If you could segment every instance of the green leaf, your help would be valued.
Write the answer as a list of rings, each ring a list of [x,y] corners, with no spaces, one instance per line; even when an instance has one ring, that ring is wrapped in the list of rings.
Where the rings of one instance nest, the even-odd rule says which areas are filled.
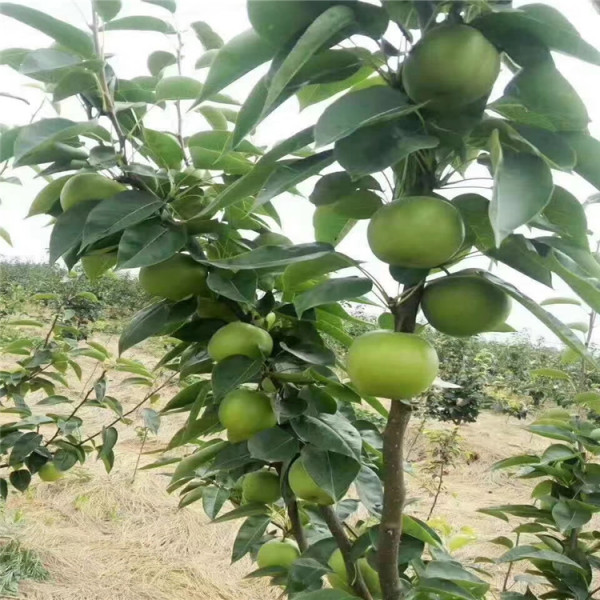
[[[544,377],[553,379],[564,380],[570,380],[570,375],[564,371],[558,369],[548,368],[541,368],[537,369],[534,369],[529,372],[532,377]]]
[[[177,60],[176,56],[170,52],[158,50],[153,52],[148,56],[147,65],[150,72],[154,77],[159,76],[164,68],[176,64]]]
[[[176,137],[171,134],[153,130],[145,127],[143,133],[145,144],[144,152],[147,152],[154,162],[160,167],[168,169],[179,169],[184,158],[184,153]]]
[[[578,263],[556,250],[552,250],[545,256],[545,260],[549,267],[554,272],[585,302],[596,312],[600,311],[600,284],[597,280],[593,279],[579,267]]]
[[[183,508],[197,501],[202,499],[205,489],[205,488],[201,486],[195,488],[184,494],[182,496],[179,501],[178,508]],[[141,470],[145,467],[143,467],[139,470]]]
[[[545,310],[536,302],[524,294],[514,286],[487,272],[480,272],[481,276],[498,286],[520,303],[551,330],[555,335],[569,347],[578,353],[593,365],[595,365],[595,361],[585,346],[571,330],[557,319],[550,313]]]
[[[303,86],[296,92],[300,109],[303,110],[312,105],[328,99],[337,94],[364,82],[375,71],[371,65],[363,65],[354,75],[342,80],[329,83],[321,83]],[[377,81],[378,86],[381,81]]]
[[[428,596],[452,598],[452,600],[460,599],[463,600],[474,600],[475,596],[468,591],[451,581],[445,579],[427,578],[423,578],[419,580],[415,592],[425,592],[424,596],[428,597]]]
[[[0,226],[0,238],[4,240],[9,246],[12,246],[12,242],[11,237],[8,231]]]
[[[308,342],[294,343],[279,342],[282,349],[304,362],[317,365],[334,365],[336,361],[335,353],[328,348],[322,345]]]
[[[500,563],[510,562],[514,562],[522,560],[547,561],[567,565],[581,571],[581,566],[577,563],[565,556],[556,552],[547,550],[541,550],[533,546],[523,545],[509,550],[496,561]]]
[[[324,146],[346,137],[358,129],[400,116],[416,110],[417,106],[410,104],[408,99],[403,93],[384,85],[371,87],[361,90],[348,93],[327,107],[317,122],[315,129],[315,141],[317,146]]]
[[[51,118],[37,121],[20,129],[14,143],[14,151],[15,165],[30,164],[26,161],[37,151],[48,148],[52,143],[66,141],[81,135],[92,137],[106,141],[110,141],[110,133],[94,121],[89,121],[78,123],[64,118]],[[41,160],[38,162],[50,162]]]
[[[217,50],[223,47],[224,43],[223,39],[211,28],[209,24],[203,21],[197,21],[190,24],[200,42],[206,51]]]
[[[488,591],[490,585],[478,577],[467,570],[459,563],[447,560],[431,560],[427,565],[425,569],[425,576],[428,580],[437,579],[441,581],[450,581],[471,592],[483,595]]]
[[[97,92],[98,88],[98,81],[92,71],[82,68],[78,68],[69,71],[58,81],[54,89],[53,96],[53,102],[59,102],[76,94]]]
[[[362,440],[360,434],[353,425],[343,417],[322,413],[318,417],[306,416],[301,416],[290,421],[295,432],[302,441],[312,445],[320,450],[342,454],[359,461],[362,447]]]
[[[516,466],[535,464],[539,463],[540,459],[537,455],[520,455],[498,461],[491,466],[492,470],[496,470],[508,468]]]
[[[222,170],[231,174],[246,174],[252,170],[253,164],[249,161],[240,153],[232,152],[224,154],[219,151],[212,150],[199,146],[190,146],[190,152],[194,166],[198,169],[217,170]]]
[[[309,280],[314,279],[326,274],[356,265],[356,261],[345,255],[337,252],[336,251],[316,259],[290,265],[285,269],[282,275],[282,283],[284,291],[294,291],[302,288],[302,284]]]
[[[203,88],[202,83],[190,77],[182,76],[171,76],[160,80],[156,87],[156,101],[171,100],[189,100],[194,99],[202,92]]]
[[[172,477],[171,482],[172,483],[193,475],[197,469],[211,460],[225,448],[229,445],[229,443],[218,439],[207,441],[203,447],[192,454],[182,459],[179,463]]]
[[[23,492],[28,488],[31,481],[31,475],[29,471],[25,469],[19,469],[21,470],[12,471],[9,476],[9,481],[18,491]],[[0,10],[3,8],[0,4]]]
[[[243,271],[236,273],[229,271],[224,271],[214,270],[209,273],[207,280],[208,287],[217,294],[238,302],[250,304],[254,302],[256,294],[257,280],[256,274],[250,271]]]
[[[351,299],[361,296],[370,292],[372,287],[372,283],[369,279],[353,276],[354,277],[338,278],[329,280],[297,295],[294,299],[294,305],[299,319],[303,313],[311,308],[325,304]]]
[[[156,264],[164,261],[176,254],[186,243],[187,237],[183,229],[165,226],[160,219],[153,219],[141,223],[126,230],[120,240],[118,251],[117,269],[123,269],[144,267]]]
[[[273,427],[262,431],[251,437],[248,443],[248,450],[253,458],[271,463],[276,462],[285,462],[294,458],[299,453],[299,445],[298,440],[285,430],[278,427]]]
[[[380,519],[383,507],[383,486],[380,477],[374,470],[363,464],[355,481],[356,491],[362,503],[373,516]]]
[[[45,13],[29,7],[18,4],[7,2],[0,2],[0,15],[4,15],[15,19],[38,30],[52,38],[59,44],[75,52],[79,55],[88,58],[94,56],[95,52],[91,35],[61,20],[55,18]]]
[[[264,534],[270,522],[270,516],[261,515],[250,517],[246,520],[239,530],[233,545],[232,554],[232,562],[236,562],[245,556],[260,540]]]
[[[584,207],[575,196],[563,188],[555,185],[554,190],[549,203],[545,208],[541,215],[548,229],[557,233],[562,237],[569,238],[575,243],[583,247],[588,247],[587,234],[588,226]]]
[[[120,11],[122,7],[122,3],[121,0],[93,0],[93,8],[100,16],[104,21],[109,21],[115,17]]]
[[[158,432],[160,425],[160,414],[156,411],[150,408],[144,408],[142,412],[142,416],[145,428],[146,428],[156,435]]]
[[[354,22],[355,16],[351,8],[347,6],[337,5],[326,10],[315,19],[301,36],[272,77],[263,112],[267,111],[271,105],[275,103],[286,87],[314,54],[323,48],[325,44],[334,38],[338,32]]]
[[[172,26],[167,22],[153,16],[141,15],[123,17],[119,19],[111,21],[105,24],[103,29],[106,31],[123,31],[127,30],[142,31],[148,31],[157,32],[165,34],[175,34],[176,32]]]
[[[437,147],[440,141],[436,138],[425,133],[420,122],[416,117],[408,116],[362,128],[335,143],[335,159],[354,176],[364,175],[381,171],[394,164],[410,154],[418,150]]]
[[[252,516],[266,516],[267,510],[266,504],[252,503],[245,504],[234,509],[224,515],[213,520],[213,523],[219,523],[237,519]]]
[[[144,2],[158,6],[162,7],[172,13],[176,12],[177,5],[175,0],[141,0]]]
[[[159,211],[164,204],[164,201],[147,192],[137,191],[125,191],[102,201],[91,211],[83,232],[83,246],[89,246],[100,240],[108,237],[140,223]]]
[[[63,74],[54,71],[67,71],[82,63],[80,59],[71,54],[52,48],[42,49],[32,51],[25,56],[18,70],[24,75],[44,81],[53,82]]]
[[[295,263],[322,257],[332,252],[331,246],[327,244],[317,243],[310,243],[306,244],[300,244],[290,247],[285,247],[265,246],[230,258],[218,260],[204,261],[210,264],[221,268],[235,270],[258,269],[266,269],[286,266]]]
[[[522,6],[517,10],[510,10],[487,13],[473,21],[471,25],[479,29],[496,45],[501,48],[508,45],[509,49],[511,40],[515,35],[530,36],[538,40],[550,49],[570,55],[600,66],[600,52],[593,46],[582,39],[579,33],[560,11],[547,4],[536,3]]]
[[[402,515],[402,528],[403,534],[409,535],[424,542],[429,545],[439,549],[442,546],[441,541],[437,533],[424,522],[414,517],[404,514]]]
[[[253,30],[248,30],[235,37],[228,42],[219,50],[212,63],[204,84],[203,90],[194,106],[220,91],[247,73],[274,57],[276,49],[265,41]]]
[[[225,396],[231,391],[238,388],[243,384],[251,381],[255,381],[261,372],[263,364],[262,359],[252,359],[248,357],[239,355],[235,355],[227,358],[215,365],[212,374],[212,385],[214,398],[219,400]]]
[[[600,141],[591,136],[584,133],[576,132],[572,132],[563,134],[564,139],[569,143],[576,153],[577,160],[574,171],[595,187],[600,190],[600,172],[597,167],[600,162]]]
[[[582,392],[575,395],[574,400],[575,404],[584,404],[587,408],[596,412],[600,412],[600,393],[592,391]]]
[[[99,203],[96,201],[85,201],[73,207],[59,216],[54,225],[50,238],[49,255],[51,265],[70,250],[78,248],[82,240],[84,226],[91,212]]]
[[[511,124],[511,130],[515,132],[510,138],[516,139],[520,142],[524,142],[525,148],[533,151],[549,162],[551,167],[566,170],[570,170],[574,167],[576,159],[575,152],[559,134],[540,128],[522,124]]]
[[[316,483],[320,487],[337,500],[341,499],[346,493],[349,487],[356,477],[360,469],[360,463],[353,458],[345,455],[321,450],[312,446],[305,446],[302,452],[302,459],[305,467],[309,474]]]
[[[317,174],[325,168],[334,162],[333,151],[326,151],[309,157],[285,163],[279,163],[276,169],[268,179],[265,186],[258,195],[255,202],[255,206],[259,206],[271,200],[281,194],[289,190],[299,183],[312,176]]]
[[[220,487],[209,486],[204,489],[204,491],[202,499],[205,512],[210,519],[214,519],[220,511],[226,501],[228,500],[229,494],[228,490]]]
[[[119,340],[119,355],[128,349],[147,338],[155,335],[171,333],[187,320],[196,311],[196,302],[194,298],[174,304],[163,301],[146,308],[136,314],[123,330]]]
[[[318,206],[313,215],[313,223],[315,239],[316,241],[330,244],[334,247],[341,242],[352,229],[357,221],[349,218],[338,213],[333,206],[329,205]]]
[[[576,500],[559,500],[552,508],[552,515],[562,533],[566,533],[574,529],[579,528],[589,522],[592,517],[592,513],[586,505]]]
[[[228,128],[228,121],[224,114],[222,110],[212,106],[207,105],[201,106],[196,111],[202,114],[202,115],[211,127],[216,130],[222,130],[226,131]]]
[[[505,97],[518,100],[530,111],[545,118],[559,131],[573,131],[585,129],[590,121],[585,105],[575,90],[567,80],[556,68],[553,61],[549,60],[523,69],[510,81],[505,90]],[[546,92],[553,90],[552,95]]]
[[[490,220],[495,234],[496,245],[499,246],[505,238],[517,228],[527,223],[544,209],[549,202],[553,191],[553,183],[551,171],[541,158],[533,155],[514,152],[506,148],[502,148],[497,152],[492,152],[492,159],[494,171],[494,186],[492,199],[489,209]]]
[[[40,434],[33,432],[29,432],[24,434],[17,440],[12,448],[9,460],[9,465],[14,467],[25,461],[26,458],[36,449],[41,445],[43,438]]]

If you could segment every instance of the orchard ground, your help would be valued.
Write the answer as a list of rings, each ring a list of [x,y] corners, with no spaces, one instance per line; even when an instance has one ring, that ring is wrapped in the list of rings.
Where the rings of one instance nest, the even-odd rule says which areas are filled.
[[[134,426],[119,426],[118,452],[113,471],[108,476],[101,462],[90,460],[82,467],[75,467],[61,480],[53,484],[38,482],[22,495],[12,493],[1,515],[0,530],[5,539],[18,539],[24,547],[36,551],[50,575],[46,582],[22,582],[18,598],[29,600],[239,600],[277,597],[277,591],[266,587],[265,580],[242,578],[255,568],[247,558],[231,566],[229,556],[239,522],[210,525],[199,502],[183,509],[177,509],[178,496],[165,493],[168,468],[138,471],[132,484],[132,478],[141,443]],[[472,456],[469,463],[462,459],[457,467],[448,469],[443,490],[434,515],[451,524],[456,534],[464,526],[473,527],[478,539],[458,553],[463,557],[499,554],[501,548],[485,543],[488,539],[509,533],[511,527],[503,522],[476,512],[478,508],[504,503],[527,503],[531,484],[489,469],[496,460],[527,451],[542,450],[548,443],[524,430],[524,423],[485,411],[476,423],[460,426],[464,450]],[[410,513],[426,518],[432,499],[433,482],[420,468],[426,459],[426,441],[421,437],[412,451],[409,483]],[[163,448],[183,422],[184,417],[163,418],[159,436],[150,436],[145,444],[144,453]],[[128,409],[137,403],[146,389],[121,383],[128,374],[112,372],[110,383]],[[149,342],[126,354],[151,366],[158,360],[159,353],[155,342]],[[82,414],[86,428],[97,429],[110,418],[104,410],[88,409]],[[101,335],[94,337],[116,354],[116,336]],[[95,363],[85,358],[83,382],[92,373]],[[177,388],[173,385],[165,390],[161,403],[173,395]],[[155,461],[156,454],[142,456],[140,466]],[[9,368],[12,364],[6,356],[0,362],[0,368]],[[499,584],[504,570],[494,573],[494,583]],[[74,389],[83,384],[76,380],[71,382]],[[419,423],[413,420],[412,436]],[[427,427],[446,427],[430,422]]]

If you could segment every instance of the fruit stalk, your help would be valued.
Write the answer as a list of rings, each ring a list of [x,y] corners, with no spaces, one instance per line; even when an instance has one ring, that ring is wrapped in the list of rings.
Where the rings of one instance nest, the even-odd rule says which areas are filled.
[[[401,597],[402,589],[398,571],[398,559],[402,530],[402,520],[406,495],[406,488],[404,474],[404,447],[407,428],[412,413],[410,405],[400,400],[391,401],[390,411],[383,438],[384,474],[384,497],[378,553],[378,570],[384,600],[397,600]],[[399,302],[392,309],[395,320],[395,331],[413,334],[416,326],[416,319],[424,285],[420,283],[415,286],[405,288]]]
[[[319,509],[320,513],[328,527],[338,546],[342,554],[347,573],[350,574],[348,578],[354,591],[364,600],[373,600],[372,596],[359,570],[356,566],[356,562],[352,559],[351,554],[352,544],[346,534],[342,523],[331,506],[321,506]]]

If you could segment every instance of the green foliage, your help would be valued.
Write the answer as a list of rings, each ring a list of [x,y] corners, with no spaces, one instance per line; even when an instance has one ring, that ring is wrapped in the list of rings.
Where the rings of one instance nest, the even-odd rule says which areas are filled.
[[[23,548],[18,541],[12,540],[0,545],[0,594],[5,597],[17,597],[20,582],[24,580],[44,581],[48,578],[49,574],[42,564],[40,559],[34,551]]]
[[[480,510],[486,514],[508,521],[510,517],[518,517],[522,521],[513,529],[514,539],[505,538],[508,550],[495,561],[500,564],[526,561],[533,577],[517,576],[529,586],[542,583],[564,598],[592,597],[594,586],[594,571],[598,569],[598,531],[592,520],[594,514],[600,512],[599,496],[600,490],[599,471],[596,458],[600,453],[600,443],[589,436],[596,426],[592,423],[578,419],[545,419],[533,422],[528,429],[533,433],[552,441],[541,455],[517,456],[498,462],[493,469],[511,469],[517,466],[516,476],[537,481],[531,495],[532,505],[502,505]],[[511,571],[509,570],[502,590],[507,590]]]

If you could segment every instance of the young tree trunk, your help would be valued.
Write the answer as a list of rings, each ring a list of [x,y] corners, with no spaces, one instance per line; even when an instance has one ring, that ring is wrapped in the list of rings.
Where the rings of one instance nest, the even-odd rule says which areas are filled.
[[[410,404],[399,400],[392,400],[388,421],[384,434],[383,452],[384,458],[384,502],[380,532],[378,562],[378,569],[384,600],[397,600],[401,597],[402,589],[398,569],[398,557],[402,531],[402,520],[406,495],[406,488],[404,474],[404,447],[407,428],[411,414]],[[405,290],[394,310],[396,331],[411,333],[415,330],[417,314],[422,294],[422,283]]]

